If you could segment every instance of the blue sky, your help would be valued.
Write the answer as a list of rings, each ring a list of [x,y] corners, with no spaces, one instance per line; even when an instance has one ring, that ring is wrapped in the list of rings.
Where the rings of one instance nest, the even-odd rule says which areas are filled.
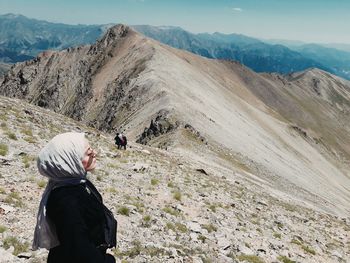
[[[328,43],[345,43],[350,44],[350,0],[186,0],[101,0],[97,1],[85,0],[0,0],[0,14],[11,13],[22,14],[29,17],[46,20],[52,22],[60,22],[70,24],[90,24],[123,23],[131,25],[139,24],[179,26],[191,32],[208,32],[239,33],[259,38],[299,40],[307,42]]]

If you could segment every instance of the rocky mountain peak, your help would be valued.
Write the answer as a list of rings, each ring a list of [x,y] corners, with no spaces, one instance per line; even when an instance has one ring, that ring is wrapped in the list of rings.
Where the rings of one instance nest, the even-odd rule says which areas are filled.
[[[126,37],[129,32],[132,31],[128,26],[121,24],[119,24],[109,28],[104,35],[97,43],[105,47],[107,47],[109,46],[113,43],[118,41],[122,38]]]

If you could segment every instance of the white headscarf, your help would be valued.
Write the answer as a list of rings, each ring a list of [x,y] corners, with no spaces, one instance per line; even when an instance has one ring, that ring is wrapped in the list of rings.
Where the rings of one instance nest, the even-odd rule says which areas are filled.
[[[37,223],[35,228],[33,245],[33,249],[44,248],[49,249],[59,245],[59,241],[57,237],[55,226],[46,215],[46,207],[49,195],[52,190],[58,187],[70,185],[77,185],[85,182],[86,176],[86,172],[83,166],[82,161],[87,143],[84,133],[70,132],[56,135],[40,152],[37,161],[37,166],[40,173],[44,176],[49,178],[49,180],[41,200],[37,217]]]

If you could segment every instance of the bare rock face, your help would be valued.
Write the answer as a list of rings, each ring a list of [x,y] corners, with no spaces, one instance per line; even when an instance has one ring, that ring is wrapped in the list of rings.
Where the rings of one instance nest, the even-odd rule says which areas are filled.
[[[148,128],[145,128],[143,132],[140,136],[136,141],[137,142],[146,145],[153,138],[170,132],[178,128],[179,127],[179,123],[178,122],[172,123],[168,117],[167,116],[169,112],[164,110],[158,113],[154,120],[152,119],[150,124]]]

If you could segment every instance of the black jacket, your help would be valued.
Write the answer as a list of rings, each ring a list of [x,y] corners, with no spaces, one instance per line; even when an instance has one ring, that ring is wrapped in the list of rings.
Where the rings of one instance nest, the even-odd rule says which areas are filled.
[[[105,243],[105,231],[106,219],[101,197],[95,188],[95,195],[85,183],[80,185],[61,187],[53,190],[50,194],[47,205],[47,213],[48,217],[55,225],[60,245],[50,249],[47,263],[111,263],[116,262],[112,255],[106,255],[106,248],[100,245]]]

